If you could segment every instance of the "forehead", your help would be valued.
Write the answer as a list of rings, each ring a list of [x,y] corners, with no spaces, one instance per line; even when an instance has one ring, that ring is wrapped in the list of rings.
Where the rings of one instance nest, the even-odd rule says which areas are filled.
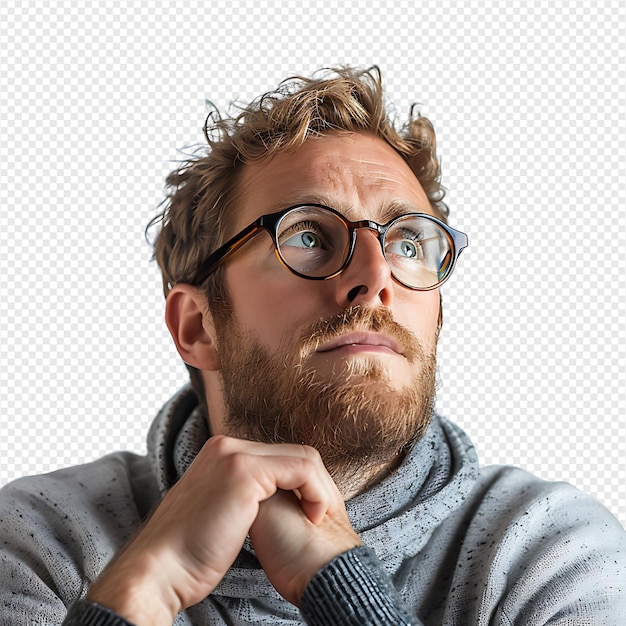
[[[429,201],[418,180],[402,157],[384,140],[369,134],[350,133],[309,139],[295,151],[279,153],[268,161],[244,165],[240,182],[241,203],[237,221],[239,226],[244,226],[263,214],[275,212],[292,205],[307,202],[316,202],[326,204],[340,211],[350,219],[371,219],[382,221],[398,213],[417,212],[433,214]]]

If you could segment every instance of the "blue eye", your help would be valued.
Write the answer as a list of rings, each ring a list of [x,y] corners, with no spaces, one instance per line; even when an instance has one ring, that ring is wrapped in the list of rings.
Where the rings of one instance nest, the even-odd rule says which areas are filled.
[[[413,258],[417,256],[418,252],[417,247],[411,242],[407,241],[403,241],[399,243],[402,256],[409,258]]]
[[[280,246],[283,247],[287,246],[299,248],[314,249],[320,249],[325,247],[324,243],[323,236],[318,225],[309,220],[305,220],[295,223],[288,227],[280,236]]]
[[[422,247],[418,242],[407,239],[400,239],[390,242],[386,247],[386,252],[395,255],[404,259],[419,259],[423,258],[423,252]]]
[[[302,247],[312,249],[321,247],[322,243],[320,237],[309,231],[305,231],[293,235],[282,242],[281,245],[285,246]]]

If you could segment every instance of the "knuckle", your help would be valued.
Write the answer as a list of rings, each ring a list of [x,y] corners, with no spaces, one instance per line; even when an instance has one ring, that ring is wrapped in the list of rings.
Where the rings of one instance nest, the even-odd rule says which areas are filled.
[[[224,455],[229,453],[232,448],[232,442],[231,438],[225,435],[216,435],[209,438],[205,446],[211,450],[213,454],[220,456]]]
[[[249,461],[249,455],[239,452],[234,452],[227,455],[223,460],[223,469],[227,474],[238,478],[247,476],[250,474]]]
[[[322,463],[321,455],[317,449],[307,445],[302,445],[302,448],[305,454],[305,458],[309,461],[316,464],[318,463]]]
[[[234,438],[223,435],[218,435],[211,438],[206,444],[209,449],[206,454],[212,459],[212,463],[221,475],[238,479],[249,472],[250,456],[237,445],[238,441]]]

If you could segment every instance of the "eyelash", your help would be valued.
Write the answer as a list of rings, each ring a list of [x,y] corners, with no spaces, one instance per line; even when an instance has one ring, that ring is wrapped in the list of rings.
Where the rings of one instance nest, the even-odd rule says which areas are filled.
[[[323,234],[320,229],[318,224],[316,224],[310,221],[304,222],[298,222],[292,225],[280,234],[280,241],[284,241],[286,237],[287,238],[300,232],[307,231],[311,231],[321,236]]]
[[[400,232],[401,237],[398,239],[405,239],[418,242],[424,240],[424,236],[423,233],[419,233],[408,229],[401,229]]]

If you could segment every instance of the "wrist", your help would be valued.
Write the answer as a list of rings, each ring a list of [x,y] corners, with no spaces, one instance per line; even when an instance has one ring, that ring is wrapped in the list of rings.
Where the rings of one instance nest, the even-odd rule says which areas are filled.
[[[171,626],[177,613],[182,609],[177,594],[164,575],[167,569],[158,563],[152,555],[144,555],[140,558],[129,559],[123,554],[110,564],[90,588],[85,599],[109,609],[136,626]]]
[[[320,550],[315,553],[315,557],[308,562],[308,567],[301,567],[299,571],[294,576],[294,583],[297,601],[293,603],[299,606],[306,589],[314,578],[331,563],[337,560],[341,560],[346,554],[358,548],[365,549],[358,535],[355,532],[348,540],[329,546],[329,551]]]

